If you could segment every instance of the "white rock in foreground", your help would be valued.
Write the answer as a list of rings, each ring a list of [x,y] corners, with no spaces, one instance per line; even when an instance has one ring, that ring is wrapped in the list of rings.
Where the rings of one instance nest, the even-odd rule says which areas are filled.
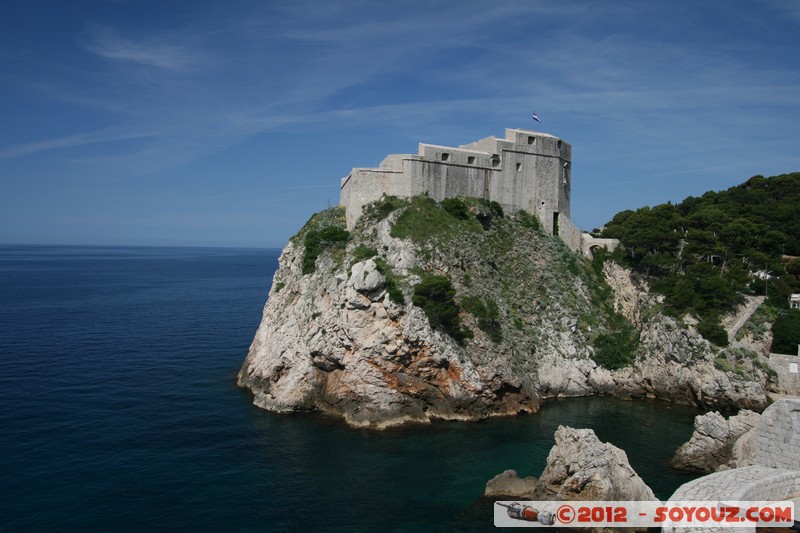
[[[694,432],[690,440],[679,448],[672,460],[673,467],[683,470],[708,473],[733,466],[743,466],[754,453],[750,448],[751,437],[745,439],[740,446],[736,446],[739,439],[758,426],[760,415],[752,411],[744,410],[726,420],[719,412],[710,412],[696,417],[694,423]]]
[[[592,429],[575,429],[560,425],[555,434],[556,443],[549,453],[546,466],[540,478],[533,496],[533,500],[629,501],[656,500],[654,493],[631,467],[624,451],[608,443],[601,443]]]

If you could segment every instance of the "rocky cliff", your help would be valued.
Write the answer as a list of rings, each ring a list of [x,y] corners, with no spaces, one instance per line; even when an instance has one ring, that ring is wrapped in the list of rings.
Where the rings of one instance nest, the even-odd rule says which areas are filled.
[[[717,412],[711,412],[695,417],[694,431],[690,440],[679,448],[672,460],[673,467],[687,471],[709,473],[728,468],[745,466],[751,464],[754,453],[755,430],[758,426],[760,414],[747,410],[743,410],[727,419]]]
[[[536,411],[544,398],[606,393],[629,397],[652,397],[709,407],[764,408],[764,374],[738,373],[719,368],[719,358],[728,356],[675,319],[661,314],[658,299],[622,268],[574,255],[557,239],[542,233],[535,218],[523,212],[504,214],[498,205],[470,199],[450,199],[439,204],[423,197],[406,200],[388,198],[368,207],[351,233],[344,230],[344,215],[338,207],[315,215],[283,250],[261,322],[237,382],[253,392],[255,405],[277,412],[320,410],[341,416],[351,425],[377,427],[436,419],[471,419]]]
[[[555,444],[549,452],[546,465],[539,479],[532,476],[520,478],[515,470],[507,470],[487,482],[484,496],[495,499],[557,500],[613,501],[639,501],[656,499],[652,491],[631,467],[624,451],[608,443],[602,443],[591,429],[575,429],[560,425],[554,435]]]
[[[651,501],[657,499],[652,491],[631,467],[624,451],[608,443],[601,443],[591,429],[575,429],[560,425],[555,434],[555,445],[549,453],[546,466],[539,479],[531,499],[536,500],[628,501]]]

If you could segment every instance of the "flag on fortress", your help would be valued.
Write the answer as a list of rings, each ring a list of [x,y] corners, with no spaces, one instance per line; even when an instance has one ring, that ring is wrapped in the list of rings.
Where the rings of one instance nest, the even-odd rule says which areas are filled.
[[[538,116],[534,111],[532,114],[532,118],[538,122],[541,123],[541,121]]]

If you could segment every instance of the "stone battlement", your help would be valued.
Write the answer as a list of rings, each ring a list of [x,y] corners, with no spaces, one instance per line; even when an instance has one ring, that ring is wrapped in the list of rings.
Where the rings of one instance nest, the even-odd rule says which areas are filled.
[[[417,154],[393,154],[386,157],[377,168],[353,168],[349,175],[341,180],[340,205],[345,208],[348,230],[355,226],[364,206],[385,196],[408,197],[425,194],[438,201],[457,196],[475,197],[498,202],[506,211],[524,210],[536,215],[546,233],[560,236],[572,251],[590,252],[590,248],[600,245],[612,248],[616,246],[616,242],[595,243],[591,246],[584,242],[589,236],[580,232],[570,219],[571,164],[571,146],[559,138],[549,134],[530,130],[506,129],[504,138],[489,137],[457,147],[420,143]]]

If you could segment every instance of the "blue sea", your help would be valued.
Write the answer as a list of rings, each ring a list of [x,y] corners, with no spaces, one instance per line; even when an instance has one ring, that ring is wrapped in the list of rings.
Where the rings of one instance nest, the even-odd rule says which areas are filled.
[[[377,432],[351,429],[337,420],[317,415],[277,415],[254,408],[249,393],[235,387],[235,377],[257,328],[277,261],[279,250],[181,248],[50,246],[0,246],[0,531],[221,531],[493,531],[491,503],[480,500],[487,479],[510,467],[524,476],[541,473],[558,424],[594,428],[600,438],[622,447],[641,476],[663,499],[691,476],[670,470],[666,464],[673,451],[690,436],[696,410],[652,401],[627,402],[601,397],[546,402],[539,414],[469,423],[436,423]]]

